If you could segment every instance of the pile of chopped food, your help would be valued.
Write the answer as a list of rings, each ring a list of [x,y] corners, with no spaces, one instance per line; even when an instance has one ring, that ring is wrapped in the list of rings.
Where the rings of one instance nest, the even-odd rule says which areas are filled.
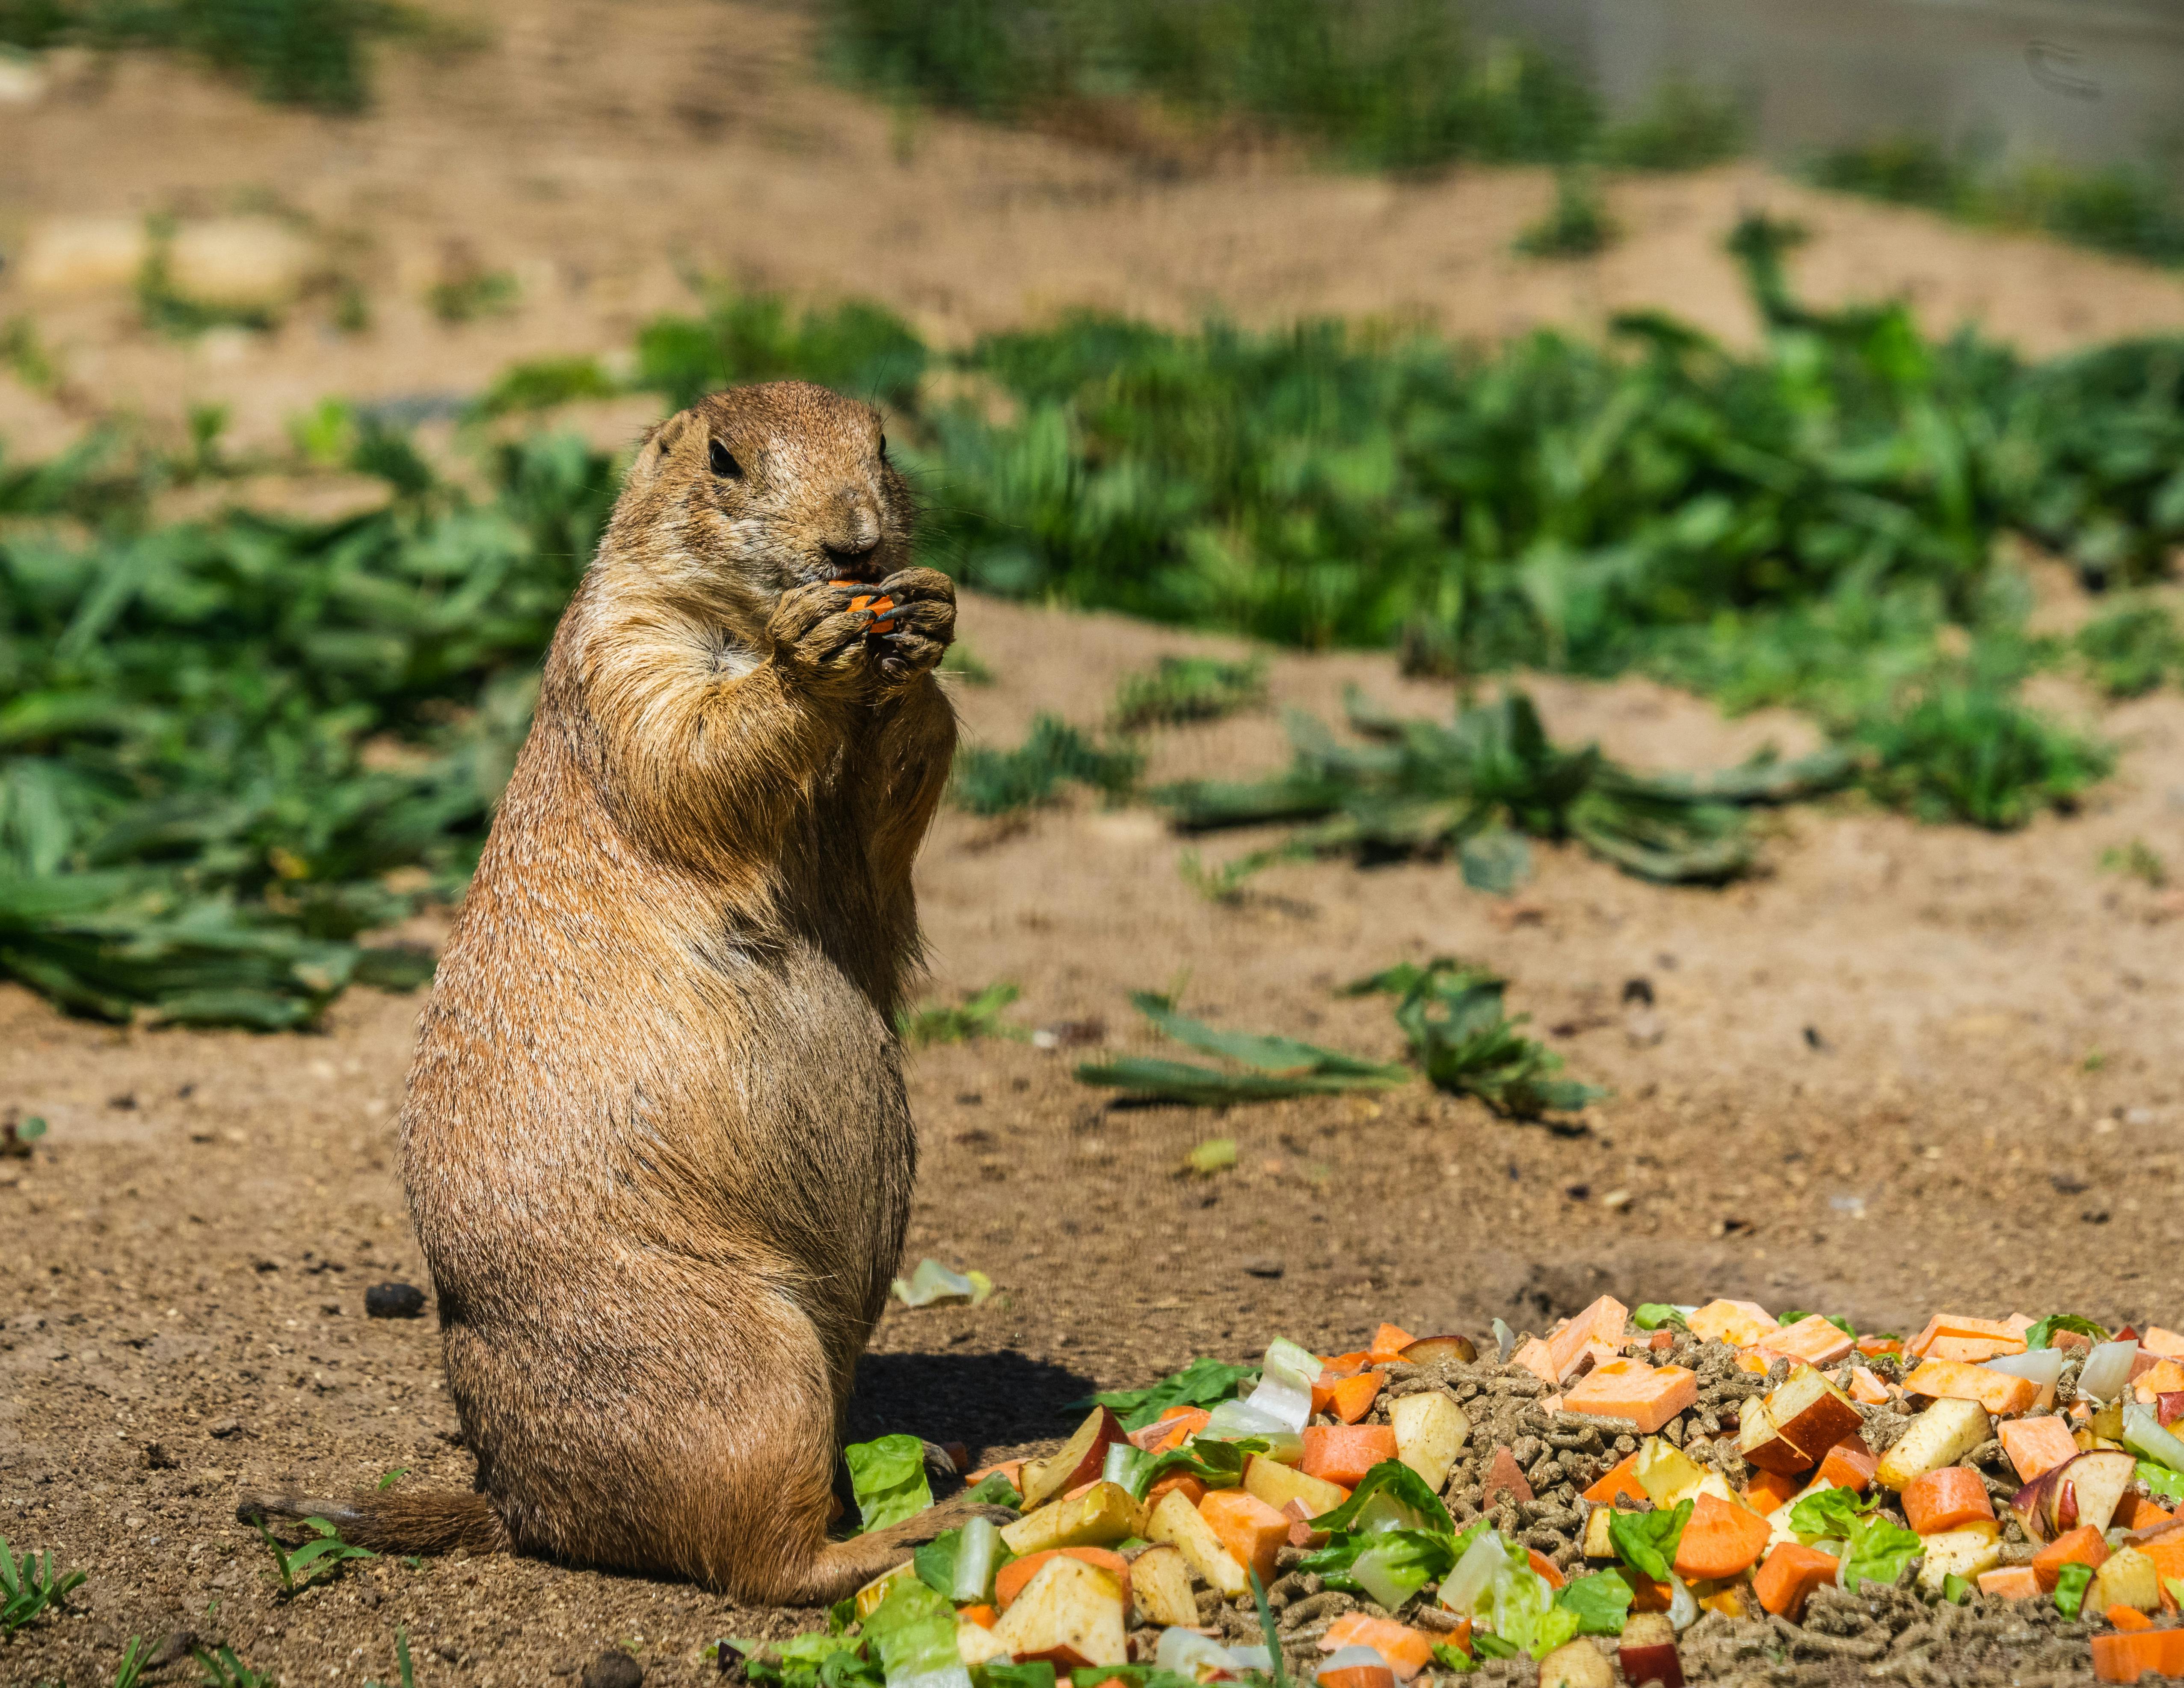
[[[1256,1368],[1204,1359],[1145,1390],[1104,1396],[1057,1453],[972,1474],[970,1494],[1021,1513],[1004,1526],[980,1517],[941,1537],[836,1609],[827,1634],[723,1644],[723,1663],[784,1688],[1171,1688],[1215,1680],[1379,1688],[1452,1674],[1563,1688],[1753,1676],[1823,1683],[1851,1670],[1912,1682],[2083,1680],[2184,1674],[2184,1335],[2158,1326],[2114,1332],[2073,1315],[1990,1319],[1938,1313],[1914,1338],[1857,1334],[1846,1321],[1733,1301],[1635,1310],[1606,1296],[1542,1336],[1424,1337],[1384,1323],[1364,1351],[1327,1357],[1277,1340]],[[921,1443],[902,1435],[850,1450],[866,1528],[898,1520],[931,1503]]]

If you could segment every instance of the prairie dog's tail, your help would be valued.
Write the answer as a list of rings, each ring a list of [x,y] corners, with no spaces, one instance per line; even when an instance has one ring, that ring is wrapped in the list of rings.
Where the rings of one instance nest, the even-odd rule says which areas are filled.
[[[480,1554],[504,1551],[510,1544],[506,1528],[485,1495],[443,1490],[362,1492],[346,1501],[319,1501],[289,1496],[262,1494],[247,1496],[237,1507],[237,1518],[243,1523],[293,1522],[320,1517],[335,1526],[344,1541],[382,1552],[434,1554],[460,1551]]]

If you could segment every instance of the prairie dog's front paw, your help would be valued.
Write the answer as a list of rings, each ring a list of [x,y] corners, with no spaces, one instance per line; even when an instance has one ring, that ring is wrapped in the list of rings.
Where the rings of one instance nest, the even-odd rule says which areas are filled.
[[[882,582],[878,591],[893,600],[894,607],[876,630],[879,671],[885,681],[897,684],[931,671],[939,661],[955,636],[956,595],[952,579],[936,570],[921,567],[901,571]]]
[[[775,662],[800,683],[827,694],[854,691],[870,674],[870,637],[877,619],[872,608],[850,609],[851,600],[869,592],[851,583],[823,582],[795,588],[783,593],[768,623],[768,633],[773,643]]]

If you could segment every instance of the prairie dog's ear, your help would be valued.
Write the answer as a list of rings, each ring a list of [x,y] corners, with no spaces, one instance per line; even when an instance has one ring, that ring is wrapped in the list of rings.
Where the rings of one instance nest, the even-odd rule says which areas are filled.
[[[642,486],[653,482],[688,434],[692,419],[686,411],[671,416],[647,429],[627,476],[629,485]]]

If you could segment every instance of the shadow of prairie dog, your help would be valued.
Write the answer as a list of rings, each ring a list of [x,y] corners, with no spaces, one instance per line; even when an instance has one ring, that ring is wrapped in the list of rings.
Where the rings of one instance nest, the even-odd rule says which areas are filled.
[[[855,1363],[883,1307],[911,1200],[916,1149],[892,1020],[919,944],[910,871],[948,776],[956,722],[931,672],[953,636],[954,588],[943,574],[907,565],[914,509],[872,409],[806,383],[775,383],[715,394],[648,435],[547,659],[538,712],[424,1012],[402,1121],[404,1184],[440,1301],[448,1382],[479,1467],[477,1494],[366,1495],[326,1511],[354,1541],[404,1551],[510,1546],[571,1561],[680,1576],[755,1601],[833,1602],[963,1514],[943,1507],[894,1531],[827,1543],[830,1477]],[[875,582],[898,606],[881,621],[840,581]],[[319,1504],[283,1500],[247,1506],[295,1515]]]

